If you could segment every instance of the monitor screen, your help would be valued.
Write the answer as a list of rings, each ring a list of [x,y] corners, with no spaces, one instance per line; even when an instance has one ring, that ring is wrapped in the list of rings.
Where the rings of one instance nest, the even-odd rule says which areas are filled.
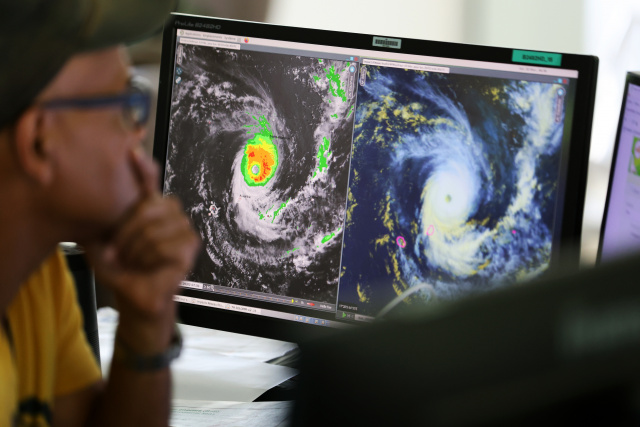
[[[598,261],[605,261],[618,257],[627,255],[640,249],[640,74],[628,73],[623,100],[610,175],[609,185],[601,231],[601,236],[598,257]]]
[[[371,321],[401,295],[408,295],[398,307],[459,297],[536,277],[550,269],[564,245],[579,243],[597,64],[595,57],[494,48],[305,29],[178,15],[165,27],[154,156],[163,164],[163,192],[180,197],[203,241],[203,250],[178,299],[184,321],[263,335],[313,334],[320,330]]]

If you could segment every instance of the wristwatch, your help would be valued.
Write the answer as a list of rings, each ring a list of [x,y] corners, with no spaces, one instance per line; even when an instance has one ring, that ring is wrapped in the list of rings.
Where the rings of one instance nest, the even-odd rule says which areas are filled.
[[[144,356],[139,354],[134,351],[126,344],[119,339],[117,335],[114,344],[113,359],[134,371],[141,372],[150,372],[160,370],[169,366],[171,362],[180,355],[182,348],[182,336],[176,323],[171,341],[167,349],[163,352],[152,355],[148,355]]]

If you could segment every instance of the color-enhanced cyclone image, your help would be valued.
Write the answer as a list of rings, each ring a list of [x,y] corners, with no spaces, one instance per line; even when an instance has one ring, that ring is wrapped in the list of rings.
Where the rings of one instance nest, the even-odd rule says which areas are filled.
[[[448,299],[536,276],[547,268],[550,260],[564,120],[564,98],[566,90],[562,85],[364,66],[358,95],[341,276],[339,302],[357,307],[358,313],[375,315],[393,298],[414,286],[422,288],[407,303],[439,299]]]
[[[346,61],[184,45],[180,45],[177,53],[170,122],[168,155],[163,192],[179,196],[203,240],[203,252],[187,279],[196,282],[331,303],[336,302],[354,113],[354,68]]]

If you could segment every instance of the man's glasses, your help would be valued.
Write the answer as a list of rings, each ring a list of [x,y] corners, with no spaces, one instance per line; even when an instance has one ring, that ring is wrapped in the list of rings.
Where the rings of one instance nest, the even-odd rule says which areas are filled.
[[[115,106],[120,106],[125,122],[135,128],[139,128],[145,125],[150,115],[151,99],[149,86],[144,79],[137,77],[133,77],[127,90],[119,94],[97,97],[75,98],[65,98],[46,101],[41,103],[40,106],[47,109],[86,109],[101,108]]]

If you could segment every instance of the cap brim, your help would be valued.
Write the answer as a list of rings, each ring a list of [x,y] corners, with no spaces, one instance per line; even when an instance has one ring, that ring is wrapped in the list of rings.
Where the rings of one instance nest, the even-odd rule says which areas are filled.
[[[90,20],[85,32],[82,36],[83,42],[81,46],[83,50],[94,50],[122,43],[131,44],[147,38],[160,31],[164,23],[175,8],[176,0],[96,0],[94,9],[91,14]]]
[[[0,76],[0,98],[4,100],[0,108],[0,129],[15,120],[26,109],[73,55],[85,51],[96,50],[120,44],[130,44],[144,39],[160,31],[165,21],[175,6],[176,0],[71,0],[51,1],[25,0],[26,5],[22,7],[14,5],[6,10],[8,16],[17,15],[14,20],[9,22],[0,31],[0,52],[4,55],[3,63],[7,64]],[[6,7],[0,7],[1,16]]]

